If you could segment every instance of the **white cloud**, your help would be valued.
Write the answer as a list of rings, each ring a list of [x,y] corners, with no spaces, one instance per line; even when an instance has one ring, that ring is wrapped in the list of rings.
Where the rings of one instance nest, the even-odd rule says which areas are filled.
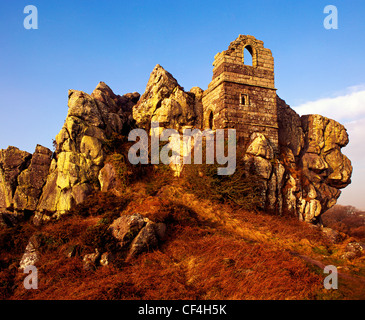
[[[308,114],[319,114],[335,120],[343,124],[347,129],[349,136],[349,144],[342,151],[352,162],[353,169],[352,182],[349,186],[342,190],[338,203],[345,205],[352,205],[361,209],[365,210],[364,184],[365,180],[365,150],[364,146],[365,138],[365,85],[361,85],[348,88],[334,97],[325,98],[314,101],[307,102],[294,108],[295,111],[301,115]]]
[[[365,154],[364,150],[365,134],[365,118],[345,123],[348,132],[350,141],[348,145],[341,151],[351,160],[353,168],[352,182],[349,186],[342,190],[342,193],[338,201],[338,203],[346,205],[353,205],[365,211],[364,183],[365,179]],[[365,100],[364,103],[365,106]]]
[[[335,97],[325,98],[314,101],[307,102],[296,107],[294,107],[294,110],[301,115],[308,114],[320,114],[322,115],[340,122],[347,122],[361,118],[365,118],[365,87],[362,85],[347,88],[343,94]]]
[[[361,119],[349,122],[344,124],[346,128],[349,135],[350,143],[343,151],[350,156],[357,159],[361,159],[363,164],[365,164],[365,151],[364,147],[365,131],[365,118],[361,118]]]

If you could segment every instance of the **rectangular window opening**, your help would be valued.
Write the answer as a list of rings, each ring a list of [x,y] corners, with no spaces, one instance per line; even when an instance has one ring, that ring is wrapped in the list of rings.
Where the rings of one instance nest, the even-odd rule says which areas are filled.
[[[241,94],[240,97],[240,104],[243,105],[249,105],[249,98],[247,94]]]

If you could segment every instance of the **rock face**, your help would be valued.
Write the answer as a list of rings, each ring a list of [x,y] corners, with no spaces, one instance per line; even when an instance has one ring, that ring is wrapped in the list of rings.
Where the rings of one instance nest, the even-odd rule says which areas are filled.
[[[117,173],[113,165],[109,163],[106,163],[104,167],[100,170],[98,177],[98,179],[100,183],[100,190],[103,192],[107,192],[112,190],[118,187],[118,182]]]
[[[344,126],[335,121],[319,115],[308,115],[300,117],[282,100],[278,97],[278,112],[280,157],[286,171],[286,179],[283,190],[283,210],[291,213],[308,222],[316,222],[321,214],[333,206],[340,195],[340,189],[346,187],[351,181],[352,168],[350,160],[341,153],[341,148],[347,145],[349,141],[348,135]]]
[[[261,133],[253,133],[251,136],[250,142],[244,156],[244,160],[247,173],[255,176],[255,178],[260,182],[261,190],[260,195],[261,209],[267,210],[271,212],[275,212],[282,213],[282,196],[281,192],[283,184],[285,169],[281,162],[274,157],[274,150],[269,140]]]
[[[18,186],[14,195],[14,208],[18,210],[28,210],[33,211],[36,209],[40,195],[42,191],[42,188],[47,178],[49,169],[51,163],[52,157],[52,153],[49,149],[39,145],[37,145],[36,149],[31,159],[30,164],[28,168],[22,171],[18,177]]]
[[[133,121],[132,114],[132,109],[139,99],[140,95],[135,92],[121,96],[117,95],[104,83],[100,82],[91,95],[75,90],[69,90],[68,99],[68,113],[64,125],[55,140],[56,148],[54,153],[48,149],[38,145],[33,155],[13,147],[0,151],[0,210],[6,218],[9,213],[21,213],[27,211],[36,213],[34,221],[38,223],[49,218],[53,214],[59,215],[67,211],[75,204],[82,202],[89,193],[99,184],[98,179],[100,171],[105,165],[105,142],[117,135],[127,134]],[[104,186],[105,192],[111,186]]]
[[[139,127],[149,129],[151,121],[159,122],[161,127],[173,128],[178,130],[185,127],[191,127],[201,120],[198,115],[202,114],[202,107],[201,100],[203,91],[199,88],[195,87],[189,92],[185,92],[183,88],[179,85],[174,77],[159,65],[156,65],[150,76],[145,92],[133,109],[133,117]]]
[[[188,93],[180,86],[174,77],[159,65],[154,68],[142,96],[135,92],[121,96],[116,94],[102,81],[90,95],[82,91],[68,90],[68,113],[64,124],[56,138],[56,149],[53,153],[48,149],[38,145],[33,155],[12,146],[0,151],[0,225],[12,225],[17,219],[9,218],[9,214],[35,212],[34,222],[39,223],[64,213],[83,201],[92,190],[97,189],[107,193],[118,188],[116,169],[106,161],[108,141],[119,135],[127,136],[131,128],[138,127],[150,130],[151,121],[159,121],[160,127],[177,129],[181,134],[185,128],[214,129],[236,128],[241,134],[238,148],[242,150],[245,169],[254,176],[261,186],[260,197],[260,208],[277,214],[288,213],[308,222],[320,222],[320,215],[335,204],[343,188],[349,185],[352,172],[351,161],[340,151],[349,141],[346,129],[336,121],[317,115],[300,116],[281,99],[273,94],[274,86],[273,62],[270,50],[264,48],[263,43],[250,36],[240,36],[227,50],[216,56],[212,82],[206,91],[194,86]],[[133,241],[131,255],[145,247],[146,237],[151,244],[155,242],[151,226],[145,220]],[[252,52],[265,57],[255,61],[254,66],[244,66],[239,51],[243,45],[251,46]],[[234,87],[233,81],[239,81],[240,86]],[[264,61],[270,62],[268,71]],[[257,84],[252,76],[260,80]],[[249,130],[244,126],[250,124]],[[264,115],[269,111],[269,116]]]
[[[10,146],[5,150],[0,150],[0,208],[7,209],[11,209],[13,206],[13,200],[14,194],[18,185],[17,179],[20,173],[29,166],[30,160],[32,155],[27,152],[19,150],[20,149]]]
[[[131,108],[137,101],[139,97],[138,93],[129,94],[122,96],[115,95],[105,83],[100,82],[91,95],[75,90],[69,90],[68,113],[64,126],[56,137],[56,156],[52,163],[49,175],[37,208],[38,212],[53,212],[62,213],[67,211],[75,204],[81,203],[97,184],[99,172],[103,168],[106,154],[104,148],[103,143],[115,134],[123,134],[132,121]]]
[[[10,146],[5,150],[0,150],[0,209],[6,217],[9,217],[9,213],[17,215],[17,213],[26,211],[35,212],[41,192],[47,178],[52,157],[52,153],[48,148],[38,145],[37,146],[33,155],[29,153]],[[13,221],[14,219],[9,219]]]

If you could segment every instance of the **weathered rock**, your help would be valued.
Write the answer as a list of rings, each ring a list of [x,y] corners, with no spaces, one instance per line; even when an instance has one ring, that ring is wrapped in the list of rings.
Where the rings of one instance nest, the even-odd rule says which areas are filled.
[[[53,212],[57,211],[57,206],[59,198],[60,198],[61,190],[57,185],[58,171],[55,169],[49,173],[45,186],[43,188],[41,197],[38,204],[37,209],[40,212]]]
[[[272,170],[272,165],[270,161],[264,158],[260,157],[253,156],[248,154],[246,154],[244,158],[244,160],[249,169],[251,173],[252,174],[256,175],[259,179],[261,178],[265,180],[269,180]]]
[[[152,221],[148,221],[144,227],[141,230],[132,242],[130,248],[129,252],[127,256],[126,261],[128,261],[132,258],[144,252],[154,248],[158,245],[158,239],[156,236],[155,225]]]
[[[95,253],[87,254],[84,256],[83,261],[83,265],[84,269],[88,271],[96,269],[100,259],[100,253],[97,248],[96,250],[95,248]]]
[[[315,159],[310,165],[304,165],[302,166],[316,173],[324,173],[322,177],[325,183],[332,187],[338,188],[343,188],[348,185],[351,181],[352,168],[351,163],[340,151],[342,147],[346,146],[349,140],[346,130],[342,125],[335,121],[318,115],[309,115],[301,117],[303,129],[305,133],[307,149],[305,156]]]
[[[29,167],[21,172],[18,177],[18,186],[15,193],[14,198],[14,208],[18,210],[27,210],[34,211],[38,203],[39,198],[42,191],[42,188],[47,178],[52,158],[52,151],[38,144],[32,157]]]
[[[13,197],[17,187],[18,183],[17,179],[18,179],[19,174],[29,166],[32,155],[26,151],[22,151],[15,147],[9,146],[6,150],[0,149],[0,208],[5,209],[9,209],[13,208]]]
[[[274,151],[268,139],[261,133],[256,132],[251,135],[251,141],[246,151],[247,154],[250,154],[256,157],[261,157],[265,159],[269,160],[273,159],[274,155]]]
[[[43,212],[54,212],[58,215],[70,210],[74,204],[81,203],[93,189],[98,187],[97,183],[100,171],[104,165],[106,154],[104,147],[104,142],[115,134],[122,134],[130,124],[132,120],[131,108],[139,99],[139,93],[128,94],[123,96],[115,95],[105,83],[100,82],[91,95],[75,90],[69,90],[68,113],[64,126],[56,137],[56,162],[51,168],[36,210]]]
[[[100,170],[98,177],[98,178],[100,185],[100,189],[102,192],[106,192],[112,190],[118,186],[118,179],[117,174],[113,165],[109,163],[106,163],[104,167]]]
[[[163,100],[169,97],[175,88],[179,86],[175,78],[169,73],[159,65],[156,65],[154,69],[151,74],[144,93],[141,98],[138,102],[133,108],[133,117],[138,125],[143,127],[147,125],[152,117],[155,111],[160,107]]]
[[[137,213],[131,215],[126,215],[122,216],[115,220],[113,222],[109,227],[109,229],[114,237],[119,243],[121,248],[129,245],[146,223],[147,219],[141,215]]]
[[[166,127],[170,128],[181,129],[185,126],[192,126],[196,124],[197,115],[196,111],[200,110],[201,92],[196,88],[191,92],[185,92],[181,86],[179,85],[174,77],[159,65],[156,65],[151,74],[144,93],[138,102],[133,108],[133,117],[139,127],[149,129],[151,121],[158,121],[161,127]]]
[[[102,266],[106,266],[110,264],[114,259],[114,257],[112,253],[108,252],[104,252],[101,256],[100,261],[100,265]]]
[[[341,234],[337,231],[333,229],[327,227],[323,227],[322,230],[323,233],[329,238],[332,243],[339,243],[342,239],[342,238]]]
[[[284,211],[290,212],[306,222],[319,222],[321,214],[334,205],[340,194],[339,189],[348,185],[351,181],[352,168],[351,163],[340,151],[348,142],[348,136],[344,127],[337,122],[319,115],[308,115],[300,117],[282,100],[278,98],[279,141],[281,150],[280,159],[288,173],[283,191],[284,201]]]
[[[39,254],[38,250],[39,246],[39,242],[37,241],[37,237],[33,236],[32,236],[29,241],[27,245],[24,253],[20,262],[19,268],[22,269],[30,265],[35,265],[39,259]]]
[[[119,243],[119,248],[124,251],[127,251],[126,261],[127,261],[143,252],[147,251],[156,247],[160,241],[164,241],[166,236],[166,225],[163,223],[157,223],[153,222],[139,214],[136,213],[131,215],[122,216],[114,221],[109,227],[109,229],[114,237]]]

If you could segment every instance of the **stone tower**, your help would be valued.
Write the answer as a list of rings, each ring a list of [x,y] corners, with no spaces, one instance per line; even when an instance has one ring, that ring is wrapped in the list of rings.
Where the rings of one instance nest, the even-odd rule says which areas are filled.
[[[213,66],[213,78],[203,96],[203,129],[209,128],[213,129],[224,128],[232,128],[236,129],[238,141],[240,145],[246,145],[250,137],[253,132],[261,132],[270,140],[276,153],[278,152],[278,130],[276,96],[276,91],[274,83],[274,61],[270,50],[263,47],[263,42],[250,35],[240,35],[235,41],[231,42],[227,50],[219,53],[215,56]],[[252,65],[245,65],[244,51],[245,47],[252,58]]]

